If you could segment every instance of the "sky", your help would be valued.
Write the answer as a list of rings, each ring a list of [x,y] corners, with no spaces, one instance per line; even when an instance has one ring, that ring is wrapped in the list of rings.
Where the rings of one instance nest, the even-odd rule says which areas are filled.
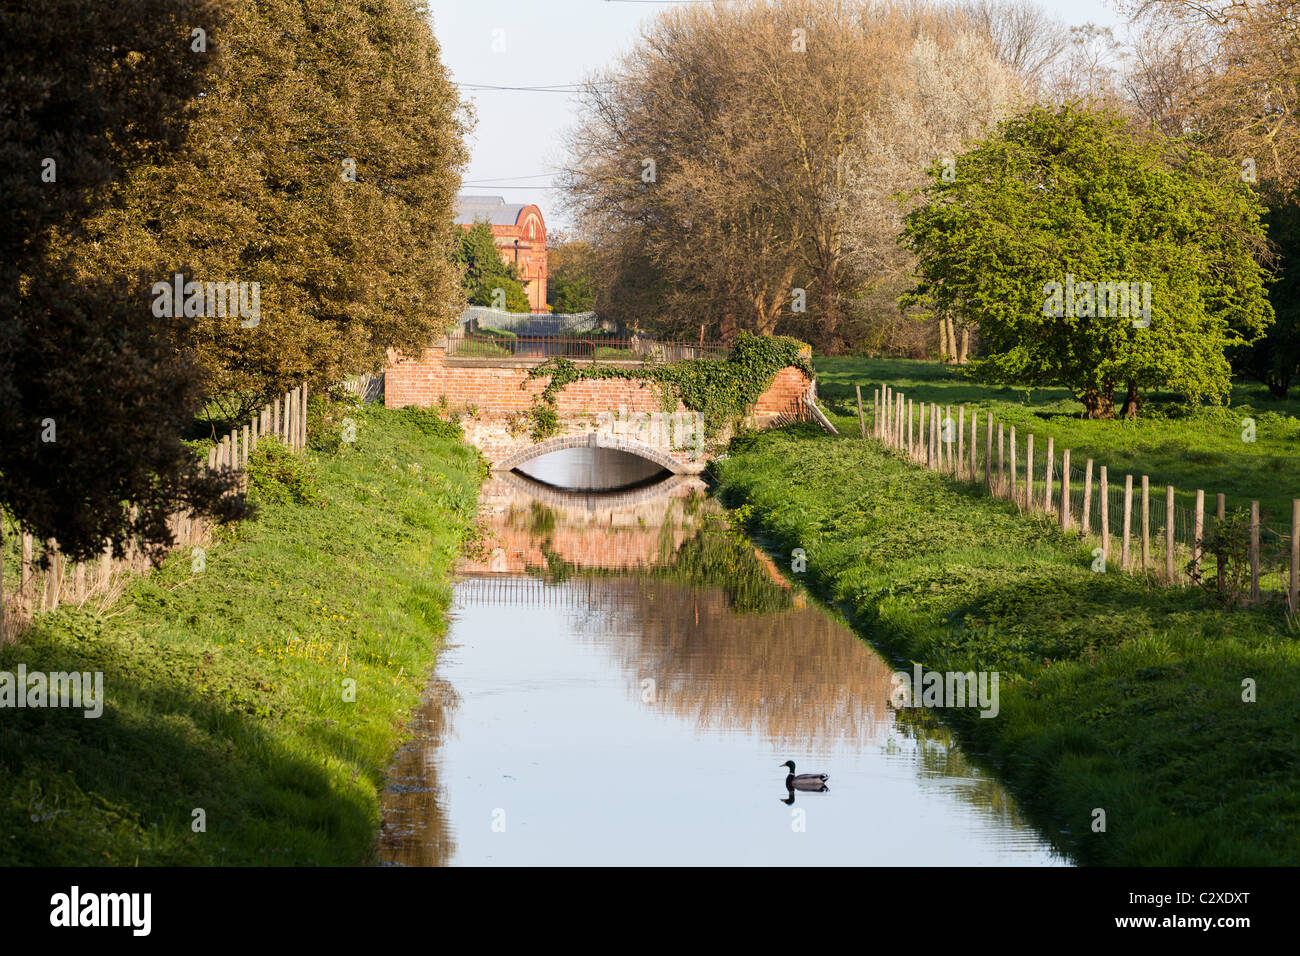
[[[432,25],[453,80],[461,84],[504,86],[559,86],[581,82],[593,72],[614,62],[638,40],[640,23],[674,4],[652,0],[430,0]],[[510,202],[538,204],[550,232],[571,225],[555,190],[554,170],[565,161],[564,132],[577,121],[578,98],[568,93],[469,89],[462,85],[462,96],[476,105],[477,125],[469,141],[472,157],[464,178],[463,192],[474,195],[502,195]],[[1094,23],[1118,27],[1122,20],[1107,0],[1044,0],[1039,5],[1067,25]]]

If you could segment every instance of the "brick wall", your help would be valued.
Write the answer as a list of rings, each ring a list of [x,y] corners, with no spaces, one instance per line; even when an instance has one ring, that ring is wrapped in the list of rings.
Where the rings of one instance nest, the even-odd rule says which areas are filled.
[[[454,407],[476,405],[481,415],[500,419],[529,409],[547,384],[544,378],[529,380],[527,367],[446,364],[444,347],[427,348],[420,360],[395,361],[391,355],[385,378],[385,402],[388,408],[437,405],[442,396]],[[557,396],[557,412],[562,416],[612,411],[625,408],[630,412],[661,412],[657,388],[623,378],[573,382]],[[771,386],[757,401],[754,412],[758,424],[767,424],[781,414],[802,419],[801,395],[808,389],[809,379],[797,369],[790,366],[778,372]],[[686,411],[679,401],[677,411]]]

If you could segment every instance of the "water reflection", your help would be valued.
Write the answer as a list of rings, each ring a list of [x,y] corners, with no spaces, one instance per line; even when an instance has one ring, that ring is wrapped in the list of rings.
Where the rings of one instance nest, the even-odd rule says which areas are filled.
[[[728,530],[724,517],[694,478],[612,499],[545,495],[515,476],[489,481],[482,495],[483,517],[492,534],[487,557],[465,564],[447,650],[385,797],[381,858],[390,863],[713,863],[1064,863],[1021,817],[1006,792],[954,747],[945,727],[928,715],[889,708],[892,668],[834,618],[802,598],[744,538]],[[827,793],[796,793],[785,786],[786,758],[831,773],[837,786]],[[813,822],[792,831],[796,812]]]

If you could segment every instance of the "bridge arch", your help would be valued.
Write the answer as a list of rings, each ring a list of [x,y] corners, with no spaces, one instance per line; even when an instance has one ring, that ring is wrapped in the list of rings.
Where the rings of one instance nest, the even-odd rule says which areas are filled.
[[[495,469],[502,472],[509,472],[532,460],[554,452],[575,448],[601,448],[629,453],[651,461],[673,474],[690,473],[699,469],[691,469],[659,448],[633,439],[593,432],[588,434],[553,438],[526,447],[497,463]]]

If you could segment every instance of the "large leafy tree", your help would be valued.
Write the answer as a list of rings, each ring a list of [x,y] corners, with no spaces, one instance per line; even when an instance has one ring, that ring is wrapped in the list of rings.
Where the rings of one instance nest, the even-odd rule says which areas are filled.
[[[36,536],[56,538],[63,553],[82,558],[101,551],[107,539],[119,554],[135,535],[153,552],[172,542],[165,520],[182,506],[228,519],[241,511],[241,499],[225,496],[227,482],[200,474],[197,461],[179,439],[203,399],[202,381],[194,364],[175,354],[169,330],[151,317],[147,295],[151,278],[126,269],[105,277],[87,274],[76,251],[89,241],[84,224],[107,204],[128,168],[178,148],[192,123],[194,97],[205,87],[211,62],[195,58],[191,49],[191,29],[219,22],[225,4],[203,0],[44,0],[0,7],[0,230],[0,505]]]
[[[1264,247],[1260,204],[1233,167],[1157,134],[1137,134],[1121,116],[1067,105],[1056,109],[1038,107],[1000,125],[996,133],[958,158],[948,183],[936,167],[934,183],[924,190],[926,202],[908,215],[901,240],[919,255],[918,283],[911,298],[938,312],[966,316],[980,327],[984,354],[975,371],[994,382],[1068,386],[1078,395],[1089,417],[1112,417],[1116,385],[1125,388],[1124,416],[1136,416],[1140,390],[1158,387],[1176,390],[1192,401],[1225,400],[1229,389],[1228,349],[1256,340],[1274,319],[1258,257]],[[1149,283],[1150,314],[1104,314],[1096,299],[1081,294],[1058,309],[1045,307],[1056,283]]]
[[[861,0],[738,0],[734,3],[676,5],[645,25],[637,43],[615,68],[597,76],[585,93],[587,111],[571,137],[573,164],[567,172],[568,194],[584,233],[603,260],[597,299],[602,316],[694,338],[702,321],[726,341],[743,329],[766,334],[785,329],[834,352],[863,337],[860,296],[864,286],[888,285],[896,276],[896,207],[880,199],[909,186],[930,161],[961,144],[968,129],[984,133],[1009,88],[1008,75],[960,14],[931,4]]]
[[[193,54],[196,63],[212,62],[181,149],[153,154],[124,181],[112,207],[90,224],[95,246],[86,252],[87,268],[108,275],[144,273],[158,282],[179,271],[199,281],[246,281],[260,284],[260,316],[255,325],[230,316],[203,315],[188,330],[176,326],[176,345],[200,364],[212,393],[233,415],[305,380],[321,386],[383,363],[388,348],[415,353],[448,325],[461,310],[452,208],[466,154],[463,139],[468,119],[443,66],[424,4],[410,0],[230,0],[230,14],[208,30],[205,52]]]

